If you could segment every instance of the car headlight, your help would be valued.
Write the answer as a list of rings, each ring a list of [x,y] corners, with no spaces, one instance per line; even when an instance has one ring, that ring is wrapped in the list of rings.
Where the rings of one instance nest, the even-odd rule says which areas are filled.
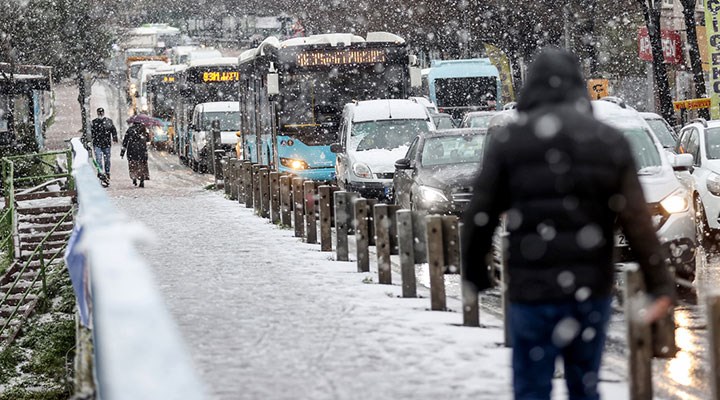
[[[440,190],[432,187],[426,186],[419,186],[419,200],[426,203],[434,203],[447,202],[448,200],[444,193]]]
[[[720,175],[719,175],[715,173],[711,173],[706,180],[706,186],[708,191],[712,194],[716,196],[720,196]]]
[[[679,190],[664,198],[660,203],[663,208],[666,212],[671,214],[676,213],[684,212],[688,210],[689,204],[688,197],[686,191]]]
[[[298,159],[286,158],[280,157],[280,161],[281,165],[295,170],[302,170],[309,169],[309,165],[303,160]]]
[[[372,177],[372,173],[368,165],[364,163],[358,162],[357,162],[353,164],[352,169],[354,174],[358,177],[367,179],[371,179]]]

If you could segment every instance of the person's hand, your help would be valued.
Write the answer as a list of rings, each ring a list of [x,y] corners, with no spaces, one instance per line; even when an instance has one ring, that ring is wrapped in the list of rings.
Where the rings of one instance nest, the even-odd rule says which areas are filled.
[[[648,324],[655,322],[665,317],[671,311],[673,307],[673,303],[671,298],[667,296],[662,296],[658,298],[648,306],[645,313],[643,317],[644,321]]]

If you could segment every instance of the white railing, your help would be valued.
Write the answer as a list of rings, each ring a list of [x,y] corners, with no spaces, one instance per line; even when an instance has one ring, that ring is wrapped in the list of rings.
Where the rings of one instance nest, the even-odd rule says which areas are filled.
[[[99,399],[110,400],[169,399],[193,400],[206,398],[204,388],[191,362],[189,354],[177,327],[165,306],[147,263],[137,252],[134,244],[140,239],[148,238],[149,234],[144,228],[130,221],[116,209],[101,186],[91,160],[78,137],[71,140],[74,155],[73,172],[76,180],[79,206],[77,224],[83,228],[77,249],[84,257],[90,303],[90,325],[93,332],[96,393]]]

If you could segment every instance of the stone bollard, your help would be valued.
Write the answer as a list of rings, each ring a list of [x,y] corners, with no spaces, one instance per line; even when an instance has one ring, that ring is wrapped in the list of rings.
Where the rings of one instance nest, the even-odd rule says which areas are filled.
[[[225,156],[221,158],[220,164],[223,183],[223,187],[225,195],[232,200],[234,200],[231,194],[230,185],[228,184],[230,176],[229,169],[230,163],[229,158]]]
[[[280,209],[281,224],[283,226],[288,227],[292,226],[292,199],[291,176],[287,175],[282,175],[279,179],[280,204],[281,210]]]
[[[259,171],[259,178],[258,178],[260,193],[260,200],[259,215],[263,218],[270,218],[270,191],[269,168],[261,168]]]
[[[630,400],[649,400],[653,399],[652,374],[652,338],[650,326],[644,323],[638,314],[640,309],[644,307],[644,284],[641,272],[634,265],[630,265],[624,270],[625,288],[624,298],[625,304],[625,316],[627,328],[627,340],[629,351],[629,380]]]
[[[293,207],[294,215],[293,222],[295,237],[303,238],[305,235],[304,207],[304,200],[303,185],[304,179],[300,177],[292,177]]]
[[[396,214],[399,253],[402,282],[402,292],[404,298],[412,298],[417,297],[417,287],[415,272],[414,249],[414,240],[412,224],[413,224],[412,213],[410,210],[399,210]]]
[[[270,191],[270,219],[273,224],[279,224],[281,219],[280,216],[280,185],[279,180],[280,176],[277,171],[273,171],[269,173]]]
[[[706,299],[707,313],[708,339],[708,349],[710,353],[710,373],[712,397],[713,400],[720,400],[720,295],[716,294],[708,295]]]
[[[246,208],[253,208],[253,196],[254,192],[253,183],[253,173],[252,175],[253,168],[253,164],[249,161],[245,161],[243,164],[243,170],[244,192],[245,196],[244,201]]]
[[[463,311],[463,326],[478,327],[480,326],[479,304],[479,298],[477,290],[472,285],[468,283],[465,275],[465,271],[462,267],[462,239],[463,225],[460,221],[457,225],[458,239],[458,268],[460,269],[461,279],[461,292]]]
[[[318,202],[320,218],[320,233],[321,251],[332,251],[332,234],[331,230],[332,220],[332,191],[331,186],[323,185],[318,188],[319,196],[319,204]]]
[[[313,244],[317,243],[317,228],[315,207],[316,191],[315,181],[306,180],[303,183],[305,207],[305,228],[306,242]]]
[[[243,166],[244,160],[237,160],[234,165],[235,173],[235,180],[234,184],[236,188],[237,194],[237,199],[239,203],[243,203],[245,200],[245,194],[244,179],[243,181],[244,173]]]
[[[356,246],[357,260],[357,266],[358,272],[369,272],[370,268],[369,257],[368,216],[368,207],[367,200],[363,198],[358,198],[354,200],[354,213]]]
[[[255,164],[252,168],[252,174],[253,196],[253,207],[256,215],[261,215],[261,209],[262,203],[261,194],[262,196],[260,181],[260,170],[267,167],[264,165]]]
[[[443,242],[443,225],[442,216],[434,215],[426,217],[427,255],[430,273],[431,309],[435,311],[442,311],[446,310],[446,299],[444,279],[444,272],[445,268]]]
[[[349,261],[348,248],[348,233],[349,217],[347,207],[348,198],[349,193],[344,191],[335,191],[334,196],[335,222],[336,230],[336,261]]]
[[[392,284],[391,263],[391,228],[392,222],[390,218],[390,206],[386,204],[377,204],[374,208],[375,237],[378,271],[378,279],[380,284]]]

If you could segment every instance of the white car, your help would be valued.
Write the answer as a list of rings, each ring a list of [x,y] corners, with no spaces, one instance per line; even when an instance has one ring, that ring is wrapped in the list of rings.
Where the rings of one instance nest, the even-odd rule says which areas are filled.
[[[595,117],[623,132],[631,147],[638,170],[638,175],[660,241],[669,256],[678,276],[690,280],[694,279],[695,269],[695,258],[697,243],[696,234],[695,213],[691,193],[680,181],[674,171],[690,168],[692,162],[691,157],[684,155],[676,156],[666,151],[647,123],[637,111],[621,102],[598,100],[592,102]],[[632,257],[621,233],[616,240],[620,255],[620,261],[632,261]]]
[[[358,192],[365,198],[376,198],[388,202],[392,197],[393,180],[396,161],[404,157],[412,140],[421,132],[428,132],[435,129],[426,107],[412,100],[402,99],[378,99],[345,104],[339,131],[339,143],[333,144],[330,149],[336,154],[336,178],[338,186],[343,190]]]
[[[695,184],[693,194],[698,221],[698,238],[706,250],[717,250],[720,242],[720,121],[707,121],[698,119],[681,129],[677,150],[681,154],[689,154],[693,156],[694,161],[690,172]]]

